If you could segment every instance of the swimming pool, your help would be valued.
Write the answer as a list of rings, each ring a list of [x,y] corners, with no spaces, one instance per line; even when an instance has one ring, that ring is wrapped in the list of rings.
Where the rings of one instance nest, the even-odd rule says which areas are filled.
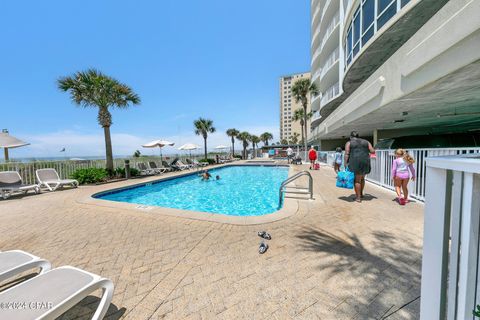
[[[216,169],[208,170],[213,177],[208,181],[202,181],[198,174],[193,174],[149,183],[124,189],[109,191],[94,195],[95,198],[106,200],[131,203],[150,206],[154,206],[196,211],[236,216],[259,216],[275,212],[279,209],[278,194],[280,185],[288,176],[288,167],[283,166],[237,166],[233,165]],[[216,175],[220,175],[220,180],[215,180]]]

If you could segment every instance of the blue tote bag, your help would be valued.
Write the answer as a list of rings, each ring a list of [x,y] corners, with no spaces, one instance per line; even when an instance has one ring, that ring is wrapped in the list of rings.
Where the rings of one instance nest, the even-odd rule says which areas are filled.
[[[340,171],[337,176],[336,187],[349,189],[353,189],[354,185],[354,173],[348,170],[348,166],[345,170]]]

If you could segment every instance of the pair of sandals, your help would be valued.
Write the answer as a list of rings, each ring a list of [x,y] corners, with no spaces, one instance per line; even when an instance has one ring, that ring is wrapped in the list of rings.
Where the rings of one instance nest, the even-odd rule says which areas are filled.
[[[268,249],[269,248],[268,244],[263,241],[262,241],[259,248],[259,252],[260,254],[264,254]],[[270,234],[265,231],[260,231],[259,233],[258,231],[258,236],[266,240],[271,240],[272,238]]]

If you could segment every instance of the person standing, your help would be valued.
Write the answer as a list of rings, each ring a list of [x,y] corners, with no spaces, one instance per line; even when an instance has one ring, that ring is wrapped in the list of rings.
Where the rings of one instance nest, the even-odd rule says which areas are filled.
[[[364,139],[360,138],[358,132],[352,130],[350,137],[350,141],[347,142],[345,146],[345,163],[348,167],[350,171],[354,173],[355,177],[354,186],[357,202],[361,202],[364,194],[365,180],[365,176],[371,171],[370,156],[371,153],[375,153],[375,150],[371,144],[371,143]]]
[[[343,162],[343,156],[341,147],[337,147],[336,150],[334,157],[334,169],[337,174],[339,172]]]
[[[315,162],[317,159],[317,152],[314,148],[313,146],[309,149],[308,155],[310,162],[310,170],[314,169],[315,167]]]
[[[293,149],[289,146],[286,151],[287,153],[287,162],[290,163],[293,158]]]

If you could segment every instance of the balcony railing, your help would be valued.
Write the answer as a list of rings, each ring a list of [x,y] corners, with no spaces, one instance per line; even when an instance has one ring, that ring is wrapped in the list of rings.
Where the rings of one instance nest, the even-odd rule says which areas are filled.
[[[336,14],[332,19],[327,28],[321,43],[320,48],[320,49],[324,49],[323,48],[333,32],[338,25],[339,23],[339,14]]]
[[[322,72],[322,69],[320,68],[313,74],[312,78],[312,82],[313,81],[317,80],[320,76]]]
[[[327,104],[329,102],[335,97],[339,94],[339,81],[332,86],[327,89],[323,94],[322,92],[321,105],[322,106],[323,106]]]
[[[322,79],[329,70],[332,65],[339,59],[339,47],[337,47],[329,56],[326,61],[321,70],[320,80],[321,79]]]

